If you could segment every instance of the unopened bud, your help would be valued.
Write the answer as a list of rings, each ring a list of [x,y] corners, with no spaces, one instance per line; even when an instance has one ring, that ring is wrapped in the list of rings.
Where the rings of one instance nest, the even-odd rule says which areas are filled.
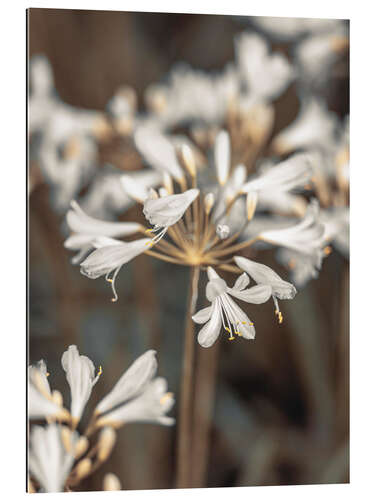
[[[224,239],[228,238],[229,234],[230,234],[230,230],[229,226],[225,225],[221,225],[219,224],[216,228],[216,233],[219,238],[223,240]]]
[[[118,491],[122,489],[120,480],[119,479],[115,474],[111,473],[107,473],[104,477],[103,484],[103,490],[106,491]]]
[[[183,144],[181,148],[181,153],[184,164],[189,173],[192,177],[196,177],[196,165],[194,155],[191,149],[187,144]]]
[[[247,217],[249,221],[253,218],[255,212],[258,199],[258,194],[255,192],[250,191],[247,195],[246,202],[247,213]]]
[[[61,440],[64,447],[67,453],[71,454],[73,450],[72,449],[72,431],[66,426],[62,426],[61,429]]]
[[[54,390],[52,393],[52,401],[58,406],[62,407],[63,405],[63,399],[62,395],[59,390]]]
[[[116,434],[115,430],[111,427],[105,427],[100,433],[98,443],[98,450],[97,457],[99,461],[106,461],[109,456],[112,450],[116,440]]]
[[[81,479],[87,476],[90,472],[92,467],[92,463],[90,459],[88,458],[83,458],[77,465],[74,470],[78,479]]]
[[[208,216],[213,206],[215,199],[214,200],[214,195],[213,193],[209,193],[205,196],[204,201],[205,211]]]
[[[173,194],[173,182],[171,177],[168,173],[164,172],[163,175],[163,182],[164,186],[168,193],[169,194]]]
[[[77,459],[79,458],[87,451],[89,444],[88,438],[85,436],[81,436],[77,442],[75,446],[75,458]]]

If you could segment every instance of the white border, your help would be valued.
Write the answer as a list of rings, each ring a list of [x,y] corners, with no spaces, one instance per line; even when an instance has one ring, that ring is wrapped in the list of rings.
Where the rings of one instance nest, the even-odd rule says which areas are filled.
[[[374,496],[374,386],[374,327],[369,316],[373,317],[372,293],[375,281],[373,267],[374,204],[375,192],[374,172],[375,168],[373,147],[375,143],[374,108],[374,19],[369,2],[351,2],[350,6],[340,1],[315,0],[311,3],[292,1],[264,1],[257,3],[233,0],[229,2],[200,0],[177,4],[171,1],[75,1],[33,1],[31,7],[172,12],[215,13],[220,14],[351,18],[351,87],[352,103],[351,136],[352,164],[351,277],[352,286],[351,306],[351,485],[345,485],[189,490],[173,490],[112,493],[109,498],[118,498],[125,494],[127,499],[164,498],[223,498],[227,497],[265,499],[274,497],[292,499],[338,496],[342,498],[370,498]],[[1,451],[2,491],[9,494],[6,498],[23,496],[24,486],[25,442],[24,436],[25,408],[25,179],[25,9],[31,5],[21,1],[16,4],[3,5],[1,30],[2,70],[1,98],[2,102],[1,166],[3,174],[1,201],[2,205],[2,241],[1,247],[2,281],[2,361]],[[108,493],[90,493],[80,493],[80,498],[107,497]],[[62,498],[55,494],[45,498]]]

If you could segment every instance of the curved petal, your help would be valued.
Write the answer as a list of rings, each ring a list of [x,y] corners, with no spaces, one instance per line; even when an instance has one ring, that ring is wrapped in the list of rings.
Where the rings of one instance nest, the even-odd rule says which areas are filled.
[[[206,348],[212,346],[215,341],[219,335],[221,326],[221,322],[220,307],[218,300],[215,300],[212,307],[213,307],[211,318],[209,322],[201,329],[198,335],[198,341],[201,346]]]
[[[272,292],[272,287],[269,285],[256,285],[246,290],[238,291],[234,289],[228,289],[228,293],[237,298],[246,302],[254,304],[260,304],[264,303],[270,299]]]
[[[239,276],[234,285],[233,289],[240,291],[246,288],[249,284],[250,280],[247,274],[245,273],[244,273]]]
[[[201,324],[205,323],[210,319],[212,312],[213,307],[212,305],[210,306],[202,309],[192,316],[193,321],[196,323]]]

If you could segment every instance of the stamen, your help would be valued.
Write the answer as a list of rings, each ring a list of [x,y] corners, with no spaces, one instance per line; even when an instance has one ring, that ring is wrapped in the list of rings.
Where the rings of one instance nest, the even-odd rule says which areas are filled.
[[[166,393],[161,397],[159,401],[161,405],[164,405],[167,401],[173,397],[173,393],[172,392],[168,392]]]
[[[109,280],[108,275],[109,273],[107,274],[106,279],[111,285],[114,297],[110,300],[115,303],[118,299],[118,297],[115,286],[115,280],[119,271],[120,271],[121,267],[121,266],[117,268],[116,269],[111,280],[110,278]]]

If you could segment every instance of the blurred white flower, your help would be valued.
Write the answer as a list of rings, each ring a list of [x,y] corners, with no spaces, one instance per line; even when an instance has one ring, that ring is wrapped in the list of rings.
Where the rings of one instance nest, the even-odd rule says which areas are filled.
[[[54,398],[54,396],[51,392],[50,386],[47,378],[48,374],[46,365],[44,360],[40,360],[35,366],[29,366],[28,373],[28,417],[31,419],[39,419],[58,418],[61,420],[65,420],[69,418],[69,412],[58,404]]]
[[[277,193],[290,191],[295,188],[304,186],[310,179],[312,172],[310,159],[308,154],[297,154],[274,166],[271,166],[257,177],[249,181],[242,186],[242,192],[247,193],[253,191],[259,192],[260,198],[264,192],[269,194],[273,192]]]
[[[296,47],[294,53],[300,78],[302,78],[304,84],[309,86],[319,84],[327,84],[327,80],[333,65],[343,51],[348,48],[349,44],[348,35],[341,25],[338,29],[313,35],[301,41]]]
[[[246,286],[250,283],[248,277],[244,274],[238,278],[233,288],[229,288],[224,280],[216,273],[212,267],[208,267],[207,274],[209,279],[206,289],[206,297],[213,305],[201,310],[192,316],[193,321],[200,324],[206,323],[200,331],[198,335],[198,341],[202,347],[210,347],[217,339],[220,333],[222,326],[229,334],[229,340],[234,340],[234,333],[246,339],[255,339],[255,327],[249,318],[233,300],[228,294],[246,302],[256,304],[260,304],[265,302],[271,297],[271,287],[267,285],[258,285],[245,290]]]
[[[193,69],[186,65],[179,65],[171,70],[167,84],[152,84],[146,91],[146,101],[150,109],[154,112],[153,117],[161,128],[166,129],[178,125],[187,125],[193,122],[209,124],[221,124],[226,116],[229,104],[239,91],[239,81],[237,73],[233,66],[227,66],[221,74],[212,75],[203,71]]]
[[[95,279],[104,275],[107,281],[111,284],[114,295],[112,299],[114,303],[118,298],[115,286],[115,280],[119,271],[123,265],[147,250],[149,242],[151,242],[151,238],[143,238],[130,242],[124,242],[115,240],[107,241],[106,246],[101,246],[92,252],[80,265],[82,274],[91,279]],[[93,245],[100,242],[100,240],[94,240]],[[109,276],[112,271],[115,271],[111,279]]]
[[[93,386],[95,385],[98,380],[101,373],[101,366],[97,375],[95,377],[95,368],[93,362],[86,356],[80,355],[76,345],[71,345],[63,354],[61,360],[62,367],[66,373],[66,377],[71,390],[71,412],[73,424],[77,425],[82,415],[85,406],[91,394]]]
[[[46,427],[34,426],[31,432],[30,439],[30,445],[28,461],[31,476],[36,479],[46,493],[63,491],[65,482],[73,465],[75,459],[73,451],[73,446],[79,437],[74,433],[70,433],[71,439],[71,450],[65,449],[62,439],[61,434],[62,427],[56,424],[50,424]]]
[[[138,150],[148,164],[152,167],[161,172],[166,172],[179,182],[183,177],[183,172],[178,162],[174,146],[170,140],[154,126],[147,125],[139,126],[135,133],[134,138],[136,146]]]
[[[306,211],[305,217],[298,223],[290,227],[286,228],[264,231],[260,234],[260,238],[275,245],[282,246],[295,250],[304,254],[312,255],[321,253],[322,246],[324,243],[324,226],[319,221],[319,206],[316,200],[312,200]]]
[[[71,207],[66,216],[67,225],[72,233],[64,242],[64,247],[73,250],[79,250],[79,254],[71,260],[74,264],[78,262],[93,248],[93,242],[98,236],[115,237],[127,236],[135,233],[141,228],[141,224],[130,222],[117,222],[105,221],[91,217],[83,211],[76,201],[72,200]]]
[[[236,37],[235,45],[236,57],[238,62],[240,74],[247,87],[250,97],[255,100],[266,101],[278,97],[287,87],[294,77],[294,70],[284,55],[280,53],[269,53],[269,48],[266,40],[257,34],[245,32]]]
[[[258,263],[246,258],[239,256],[235,256],[234,259],[238,267],[242,269],[259,285],[267,285],[271,288],[271,292],[275,307],[275,313],[278,318],[280,324],[283,320],[283,317],[280,311],[277,299],[293,299],[297,292],[294,285],[281,279],[279,275],[266,265]]]
[[[302,105],[298,115],[294,121],[287,127],[282,130],[273,140],[271,146],[276,153],[283,154],[299,149],[304,148],[320,147],[326,149],[330,149],[335,141],[335,133],[337,125],[337,119],[336,115],[328,110],[324,102],[316,98],[312,97],[302,101]]]
[[[253,16],[249,18],[252,23],[264,30],[267,34],[276,39],[284,41],[288,41],[296,39],[306,34],[315,33],[317,34],[331,31],[335,29],[343,23],[343,21],[339,19],[300,18],[298,17],[273,17]]]
[[[188,208],[197,197],[199,193],[199,189],[190,189],[180,194],[169,195],[158,198],[153,196],[145,199],[143,211],[146,218],[154,227],[154,228],[148,232],[155,232],[156,234],[150,243],[150,246],[156,244],[166,233],[169,227],[173,225],[181,219]]]

